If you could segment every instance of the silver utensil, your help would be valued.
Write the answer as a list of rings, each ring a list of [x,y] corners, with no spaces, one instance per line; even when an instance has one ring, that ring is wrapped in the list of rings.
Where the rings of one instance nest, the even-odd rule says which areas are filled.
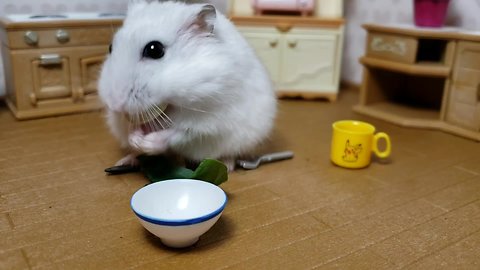
[[[239,166],[245,169],[249,170],[258,168],[260,164],[293,158],[294,154],[292,151],[282,151],[284,152],[280,152],[263,155],[253,160],[237,160],[236,163]]]

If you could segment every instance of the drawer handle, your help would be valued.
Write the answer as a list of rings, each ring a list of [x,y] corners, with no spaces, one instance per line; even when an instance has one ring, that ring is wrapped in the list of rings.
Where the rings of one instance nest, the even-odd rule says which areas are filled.
[[[371,48],[373,51],[382,52],[389,52],[395,54],[397,54],[403,56],[406,54],[407,50],[407,45],[405,41],[400,40],[396,40],[391,43],[386,42],[380,37],[374,37],[371,42]]]
[[[37,45],[39,40],[38,34],[36,32],[32,31],[26,31],[24,35],[24,41],[29,45]]]
[[[291,24],[278,24],[276,27],[279,31],[283,33],[288,32],[291,30],[292,26]]]
[[[84,101],[85,95],[84,89],[81,87],[79,88],[78,89],[78,90],[74,92],[74,97],[73,95],[74,100],[79,101]]]
[[[62,59],[60,55],[58,54],[44,54],[40,56],[40,65],[46,66],[49,65],[55,65],[60,64],[62,63]]]
[[[68,31],[61,29],[57,31],[56,34],[57,41],[61,43],[65,43],[69,41],[70,37]]]
[[[30,93],[29,97],[30,99],[31,104],[34,106],[38,105],[37,104],[37,99],[35,93]]]
[[[269,40],[270,47],[275,48],[278,44],[278,40],[271,40],[270,42]]]
[[[291,48],[296,48],[297,44],[297,41],[295,40],[291,40],[293,41],[288,41],[288,46]]]

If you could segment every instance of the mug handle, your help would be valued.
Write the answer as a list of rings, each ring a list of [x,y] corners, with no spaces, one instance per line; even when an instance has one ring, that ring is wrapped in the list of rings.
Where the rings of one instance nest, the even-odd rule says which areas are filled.
[[[385,158],[389,156],[391,152],[391,144],[389,136],[385,133],[381,132],[378,133],[374,135],[374,140],[373,144],[372,149],[377,156],[381,158]],[[380,152],[378,149],[378,141],[383,138],[384,139],[385,139],[386,144],[386,148],[384,151]]]

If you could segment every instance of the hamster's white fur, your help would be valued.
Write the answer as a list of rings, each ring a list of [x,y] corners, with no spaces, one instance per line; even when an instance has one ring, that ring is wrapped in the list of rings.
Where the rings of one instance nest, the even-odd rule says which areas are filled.
[[[171,151],[187,159],[198,161],[207,158],[214,158],[229,162],[228,167],[232,169],[232,161],[240,155],[247,154],[269,136],[276,112],[276,99],[271,82],[266,70],[245,40],[238,32],[232,23],[210,5],[198,4],[186,4],[178,2],[153,2],[136,0],[130,2],[128,12],[123,25],[114,36],[111,53],[107,58],[102,68],[99,83],[99,94],[107,109],[107,122],[113,134],[132,154],[121,160],[117,164],[133,163],[135,156],[142,153],[157,154]],[[166,113],[173,123],[169,128],[145,132],[128,121],[125,115],[137,115],[157,104],[169,104]],[[142,56],[145,45],[152,41],[160,41],[165,48],[165,55],[158,60]]]

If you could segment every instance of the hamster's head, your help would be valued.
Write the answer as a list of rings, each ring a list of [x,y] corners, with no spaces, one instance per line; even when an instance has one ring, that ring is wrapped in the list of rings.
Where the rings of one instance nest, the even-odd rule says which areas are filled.
[[[156,105],[165,104],[182,107],[215,94],[220,86],[216,86],[216,78],[221,75],[226,56],[220,52],[219,46],[220,42],[216,36],[215,25],[217,21],[216,9],[211,5],[200,4],[190,5],[178,2],[136,1],[130,2],[126,18],[123,25],[114,36],[110,51],[102,68],[98,84],[100,97],[110,111],[128,114],[138,114]]]

